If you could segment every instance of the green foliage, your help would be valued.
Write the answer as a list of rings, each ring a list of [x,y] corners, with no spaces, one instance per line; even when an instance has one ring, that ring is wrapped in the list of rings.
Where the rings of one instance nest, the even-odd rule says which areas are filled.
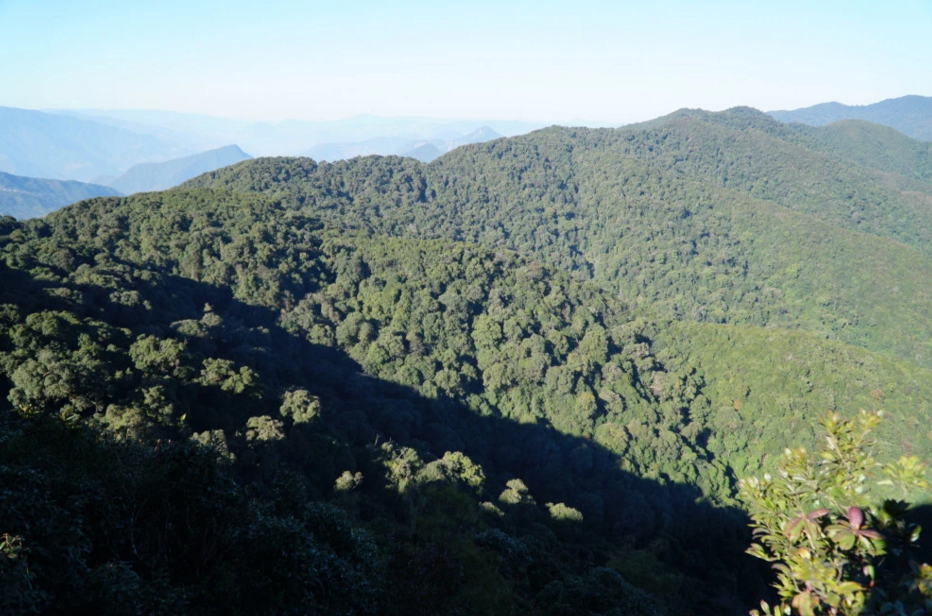
[[[583,614],[587,616],[656,616],[660,613],[649,596],[631,586],[615,571],[605,568],[594,569],[586,575],[555,583],[545,588],[540,598],[539,613],[551,616],[567,616]],[[599,588],[599,593],[590,592],[592,587]]]
[[[877,460],[905,451],[926,456],[929,374],[915,365],[928,361],[929,267],[921,179],[879,181],[866,160],[842,162],[803,131],[781,127],[745,109],[719,115],[687,114],[621,132],[550,129],[527,137],[466,148],[428,167],[393,157],[323,165],[300,159],[257,160],[198,180],[216,187],[89,201],[26,224],[0,218],[0,397],[17,410],[15,448],[0,450],[0,473],[12,468],[8,523],[1,582],[20,611],[92,599],[100,610],[157,613],[574,613],[719,614],[754,592],[754,570],[741,561],[743,520],[732,509],[736,474],[770,467],[784,445],[812,437],[816,414],[881,401],[898,420],[878,430]],[[872,538],[845,511],[805,522],[834,524],[833,537],[854,549]],[[903,363],[825,337],[905,356]],[[45,477],[34,491],[25,477]]]
[[[778,474],[742,481],[741,492],[753,521],[755,541],[748,553],[774,564],[778,580],[775,586],[783,603],[774,607],[762,604],[764,614],[798,613],[804,616],[819,614],[923,614],[932,609],[932,588],[929,584],[932,567],[911,561],[905,574],[897,564],[906,558],[905,549],[918,540],[919,528],[903,519],[909,505],[902,500],[878,500],[872,488],[876,485],[887,485],[901,491],[900,496],[926,491],[931,486],[924,477],[924,469],[916,457],[903,457],[895,464],[882,464],[873,459],[871,433],[880,422],[880,415],[862,411],[855,420],[844,420],[837,414],[829,414],[822,423],[828,436],[817,456],[812,456],[803,448],[785,451]]]
[[[196,191],[88,203],[61,211],[47,221],[8,225],[0,241],[0,392],[33,422],[56,421],[76,428],[60,436],[66,444],[79,433],[89,450],[121,451],[122,467],[99,469],[95,455],[85,461],[65,446],[52,447],[72,461],[67,474],[44,493],[61,493],[51,508],[74,519],[68,531],[88,554],[110,554],[109,536],[90,523],[127,528],[135,499],[104,516],[98,512],[119,487],[140,496],[139,474],[152,465],[146,507],[155,518],[146,533],[161,532],[189,507],[172,489],[204,498],[192,531],[217,540],[221,526],[262,546],[253,556],[233,549],[205,562],[175,548],[140,566],[127,543],[101,561],[61,560],[56,571],[74,581],[74,594],[49,597],[50,602],[96,600],[104,611],[123,605],[146,612],[272,611],[302,602],[326,613],[365,613],[402,605],[390,583],[447,562],[458,582],[446,590],[430,589],[422,605],[441,612],[502,613],[530,604],[546,584],[589,570],[586,558],[604,561],[625,537],[642,543],[659,534],[678,538],[737,523],[709,518],[695,527],[661,522],[668,514],[682,520],[699,518],[695,492],[639,482],[619,467],[655,476],[706,477],[708,491],[728,498],[730,479],[721,469],[680,471],[674,460],[692,447],[678,435],[681,413],[667,413],[663,433],[644,429],[641,442],[622,459],[586,437],[614,414],[642,426],[658,420],[653,392],[641,379],[663,370],[624,312],[599,290],[512,254],[441,242],[406,242],[320,232],[315,222],[261,198]],[[303,489],[311,501],[331,500],[378,539],[377,553],[355,578],[335,577],[322,605],[319,584],[353,564],[332,557],[300,512],[286,503]],[[521,476],[543,502],[563,503],[565,513],[584,517],[570,536],[536,499],[490,516],[487,506],[514,476]],[[184,483],[157,458],[166,446],[198,456],[191,473],[235,479],[233,501],[216,500],[213,484]],[[533,539],[526,562],[509,566],[475,538],[492,529]],[[36,581],[11,572],[22,605],[38,605],[55,575],[29,563]],[[686,542],[666,549],[660,568],[670,579],[683,580],[675,555],[702,550]],[[22,521],[2,529],[33,554],[35,522]],[[50,434],[39,431],[21,443],[32,452],[54,444]],[[304,487],[278,491],[284,470],[295,471]],[[75,509],[67,499],[92,490],[92,509]],[[254,603],[239,572],[251,567],[258,591]],[[343,598],[343,582],[366,589],[354,604]],[[43,555],[73,550],[51,534]],[[51,465],[60,470],[61,462],[33,456],[16,464]],[[700,468],[708,465],[700,449],[684,458]],[[578,556],[579,541],[592,543],[596,556]],[[687,600],[678,596],[666,599],[675,614]],[[191,257],[190,237],[201,242],[199,258]],[[18,492],[15,502],[35,502]],[[169,540],[155,533],[153,546]],[[193,579],[190,562],[202,567]]]
[[[337,229],[354,228],[397,237],[446,238],[511,249],[596,282],[647,315],[707,322],[799,328],[930,366],[932,327],[926,308],[932,283],[932,207],[932,184],[882,171],[916,166],[923,155],[909,152],[901,163],[872,163],[885,149],[868,139],[861,146],[877,156],[851,161],[845,145],[830,146],[832,130],[783,125],[754,110],[737,109],[721,113],[681,112],[649,124],[615,130],[549,129],[518,138],[462,148],[426,167],[408,159],[370,157],[329,165],[302,159],[261,159],[200,177],[188,185],[263,192],[306,211]]]
[[[675,322],[659,324],[645,333],[655,340],[656,355],[673,374],[694,370],[704,383],[702,394],[708,401],[708,407],[691,406],[691,412],[704,415],[709,432],[705,447],[715,456],[726,459],[737,476],[747,476],[763,469],[774,472],[781,450],[802,445],[814,449],[821,441],[821,428],[816,420],[828,410],[849,414],[873,406],[883,406],[888,419],[877,428],[874,452],[879,460],[892,461],[905,452],[928,459],[932,453],[926,445],[930,440],[927,420],[932,400],[932,374],[909,363],[800,332],[791,332],[768,328],[756,328]]]
[[[379,559],[374,545],[366,534],[347,521],[343,510],[308,502],[292,489],[287,498],[257,499],[238,486],[207,450],[181,442],[145,445],[132,441],[116,441],[87,427],[67,427],[43,417],[23,421],[7,412],[0,419],[0,518],[5,531],[0,540],[0,601],[5,614],[48,613],[155,614],[272,614],[310,612],[338,614],[377,613],[379,589],[374,583]]]

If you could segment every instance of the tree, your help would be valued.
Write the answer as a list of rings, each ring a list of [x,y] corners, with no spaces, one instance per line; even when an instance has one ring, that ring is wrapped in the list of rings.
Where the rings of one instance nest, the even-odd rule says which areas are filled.
[[[755,540],[748,553],[774,564],[781,603],[772,607],[762,601],[762,611],[752,611],[753,615],[799,614],[803,616],[908,615],[928,614],[932,608],[932,567],[909,559],[909,549],[917,543],[920,529],[905,518],[910,506],[906,501],[887,498],[878,501],[875,490],[886,495],[899,490],[904,497],[914,490],[928,489],[923,466],[916,457],[902,457],[895,463],[882,464],[873,457],[874,441],[869,437],[881,420],[881,414],[862,410],[855,420],[843,420],[839,414],[830,414],[821,421],[828,435],[817,455],[811,455],[803,448],[785,451],[777,475],[742,480],[740,490],[751,517]]]

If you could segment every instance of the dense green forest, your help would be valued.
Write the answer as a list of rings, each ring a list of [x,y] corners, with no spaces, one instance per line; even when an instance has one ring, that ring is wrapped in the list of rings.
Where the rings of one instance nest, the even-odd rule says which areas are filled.
[[[497,255],[472,247],[418,242],[395,264],[364,261],[354,243],[322,234],[313,220],[257,198],[201,190],[83,203],[29,224],[6,222],[3,235],[4,395],[26,418],[12,419],[5,447],[3,518],[11,521],[33,574],[7,595],[43,611],[113,601],[134,597],[133,610],[192,610],[276,613],[304,604],[357,613],[532,610],[564,614],[581,597],[597,606],[640,605],[651,614],[653,602],[623,579],[617,569],[628,566],[641,587],[675,585],[684,589],[669,608],[675,614],[693,601],[715,602],[696,575],[677,562],[691,554],[693,562],[723,537],[739,548],[739,514],[716,510],[693,486],[645,479],[642,474],[678,473],[677,457],[706,478],[709,491],[727,489],[726,469],[705,460],[669,428],[646,427],[665,448],[626,465],[590,438],[599,412],[593,389],[610,378],[646,424],[656,418],[650,390],[636,377],[634,333],[626,353],[604,329],[628,323],[602,292],[508,254]],[[335,571],[358,566],[359,578],[296,580],[285,597],[259,593],[248,603],[228,589],[249,587],[251,553],[235,545],[242,534],[253,535],[272,553],[293,547],[288,557],[311,578],[322,562]],[[560,344],[561,355],[528,354],[528,366],[497,388],[480,384],[500,373],[488,361],[496,330],[530,350],[548,343],[528,330],[538,328]],[[311,499],[335,500],[343,510],[278,501],[279,483],[297,482]],[[132,517],[167,489],[196,499],[137,521]],[[172,515],[193,516],[192,538],[207,532],[210,545],[162,535]],[[520,403],[549,374],[558,400],[545,410],[543,396]],[[271,569],[267,593],[280,592],[286,571]],[[101,517],[117,528],[82,529],[80,520]],[[333,536],[291,546],[297,536],[317,537],[322,523]],[[421,596],[417,576],[439,576]],[[227,477],[236,477],[258,491],[241,493]],[[216,453],[206,458],[188,442],[208,444]],[[199,572],[179,567],[192,558],[205,560]],[[205,472],[214,456],[230,469]],[[506,413],[498,411],[505,393],[515,398]],[[563,431],[534,416],[552,415]],[[35,456],[36,442],[51,448]],[[615,412],[627,410],[616,394]],[[410,304],[389,310],[394,299]]]
[[[0,610],[5,613],[138,614],[740,614],[769,594],[768,569],[743,554],[751,539],[738,479],[774,469],[784,448],[819,443],[819,418],[828,410],[885,409],[873,454],[888,463],[904,452],[932,460],[929,290],[932,276],[922,201],[932,195],[921,174],[911,177],[869,165],[875,156],[835,156],[813,128],[784,126],[744,109],[723,114],[679,113],[648,126],[610,131],[558,129],[462,148],[427,166],[409,159],[370,157],[327,166],[305,159],[258,159],[203,176],[182,189],[81,202],[37,220],[0,219],[0,555]]]
[[[646,315],[720,323],[800,328],[932,367],[932,323],[928,309],[932,284],[932,258],[927,254],[932,226],[932,185],[886,173],[883,183],[876,178],[878,171],[850,164],[796,143],[813,141],[810,127],[789,128],[758,112],[740,109],[725,113],[681,112],[644,127],[617,130],[547,129],[527,136],[459,149],[428,166],[401,158],[368,158],[330,165],[303,159],[261,159],[202,176],[190,184],[271,194],[337,228],[355,228],[402,237],[443,238],[509,248],[598,283]]]

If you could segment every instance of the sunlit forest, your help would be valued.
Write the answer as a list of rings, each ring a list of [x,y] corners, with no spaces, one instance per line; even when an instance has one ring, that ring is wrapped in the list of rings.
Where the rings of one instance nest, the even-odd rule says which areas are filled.
[[[750,108],[715,113],[686,110],[640,125],[614,129],[551,128],[456,149],[428,164],[392,155],[320,164],[308,158],[258,158],[208,173],[172,190],[81,201],[39,219],[0,218],[0,614],[506,614],[619,616],[748,614],[925,614],[932,608],[932,569],[918,549],[929,490],[921,464],[932,452],[932,148],[884,127],[856,121],[817,128],[780,122]]]

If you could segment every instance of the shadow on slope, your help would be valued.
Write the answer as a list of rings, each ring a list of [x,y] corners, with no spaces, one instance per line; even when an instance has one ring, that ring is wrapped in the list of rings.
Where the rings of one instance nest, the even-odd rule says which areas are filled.
[[[392,442],[396,453],[409,446],[425,464],[442,457],[446,451],[459,451],[484,467],[487,479],[478,499],[495,502],[511,516],[508,506],[496,498],[513,478],[523,479],[537,503],[562,503],[583,513],[583,520],[576,524],[548,519],[547,510],[539,506],[512,530],[516,533],[560,538],[560,567],[582,562],[592,566],[615,565],[656,594],[670,589],[650,587],[652,574],[617,559],[633,549],[650,551],[663,566],[679,571],[689,582],[669,604],[672,613],[741,613],[767,593],[759,565],[742,552],[749,542],[746,517],[738,510],[713,505],[693,486],[648,480],[620,470],[620,457],[588,439],[564,434],[545,424],[520,424],[495,416],[480,416],[452,398],[426,398],[407,387],[367,376],[361,366],[340,350],[312,343],[281,328],[277,311],[239,301],[226,289],[184,278],[139,271],[133,263],[114,263],[127,279],[83,284],[49,282],[0,266],[0,304],[14,304],[28,324],[28,315],[56,309],[122,329],[111,338],[124,352],[112,365],[133,361],[127,347],[144,336],[182,341],[185,352],[179,363],[199,367],[214,358],[253,369],[259,381],[240,389],[191,377],[179,380],[172,422],[183,432],[206,434],[223,429],[225,446],[236,455],[239,476],[264,488],[281,467],[299,471],[312,485],[318,498],[332,498],[334,481],[346,470],[367,474],[354,509],[359,518],[377,527],[388,518],[409,527],[408,543],[431,542],[408,498],[390,494],[395,488],[378,474],[379,443]],[[301,388],[321,403],[316,421],[298,425],[280,413],[282,393]],[[249,430],[262,431],[249,418],[268,417],[279,424],[279,435],[258,446],[250,442]],[[128,393],[125,380],[101,385],[97,415]],[[0,396],[5,398],[12,386],[9,375],[0,381]],[[535,580],[550,578],[529,572],[527,584],[534,590]],[[98,387],[93,382],[77,382],[75,389]],[[137,375],[136,389],[142,390],[147,377]]]

